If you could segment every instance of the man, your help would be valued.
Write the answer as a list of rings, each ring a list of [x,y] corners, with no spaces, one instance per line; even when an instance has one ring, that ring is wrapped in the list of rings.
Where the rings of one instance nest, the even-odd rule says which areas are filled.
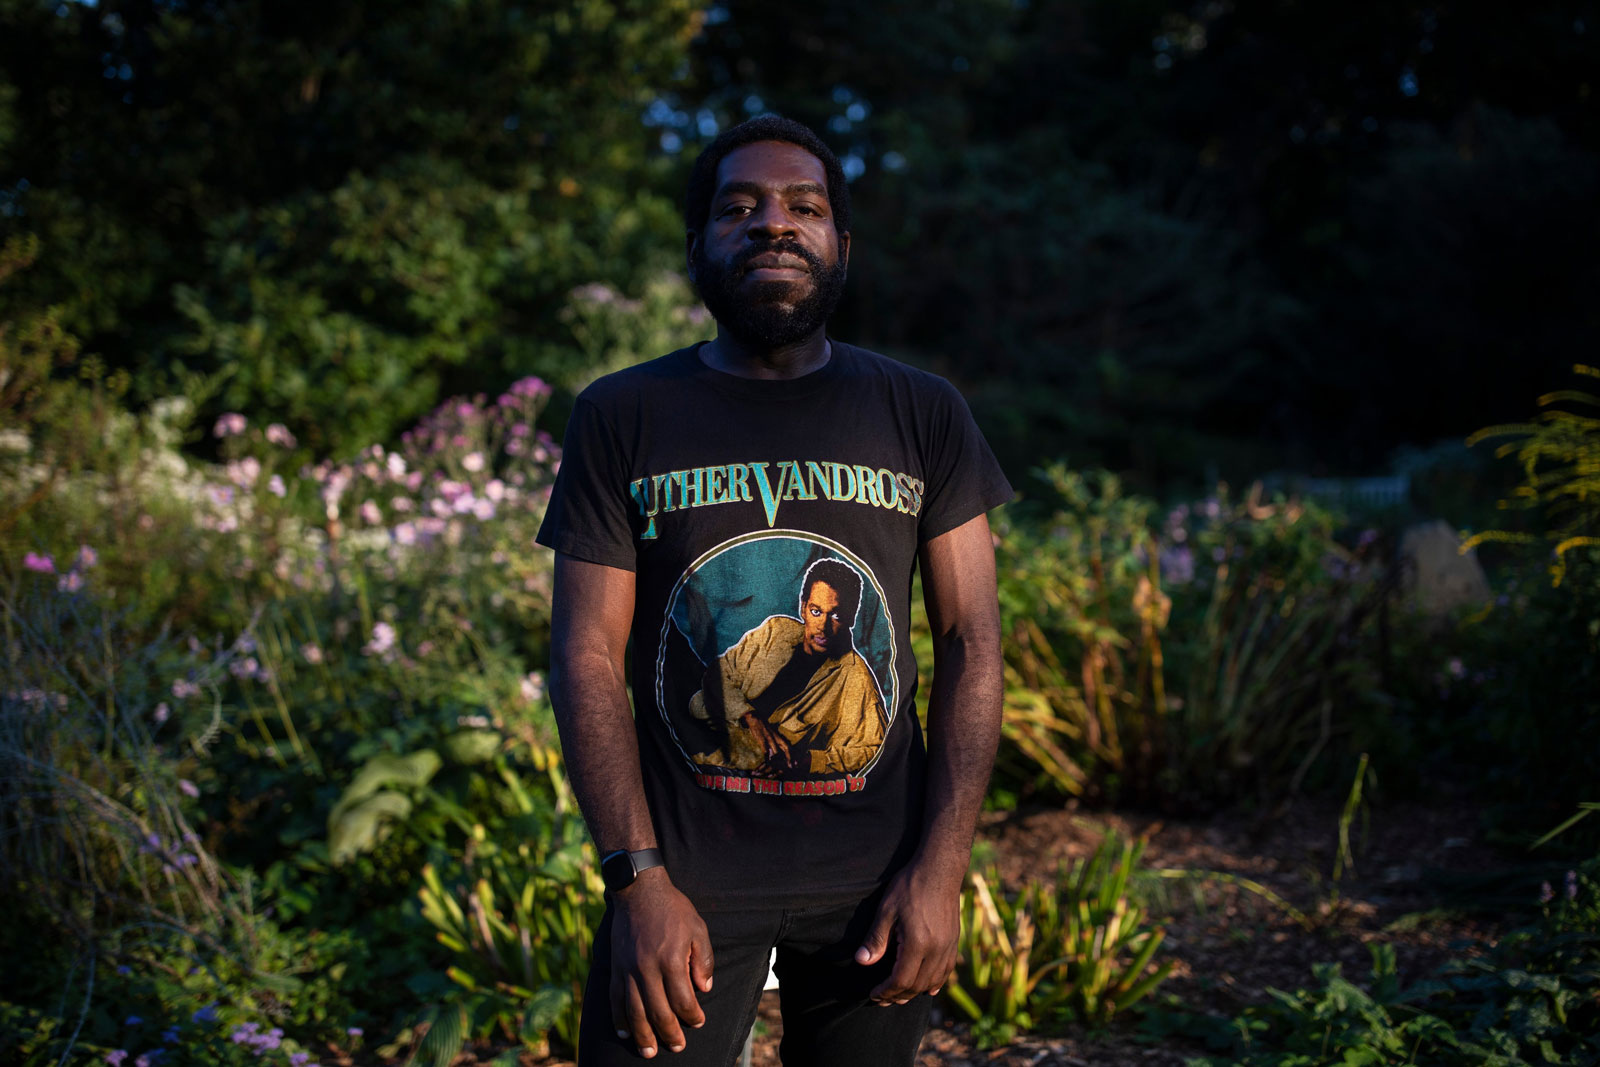
[[[1001,669],[992,546],[985,513],[1012,494],[958,393],[938,378],[827,337],[824,326],[841,294],[850,248],[848,188],[835,155],[806,127],[769,115],[725,132],[702,153],[689,180],[685,217],[690,278],[719,325],[715,339],[601,379],[580,396],[569,424],[562,464],[539,541],[556,550],[552,694],[571,781],[601,856],[609,903],[596,938],[579,1043],[583,1067],[633,1062],[671,1050],[676,1063],[728,1067],[751,1026],[773,948],[782,992],[785,1064],[839,1067],[912,1064],[932,1000],[954,965],[959,893],[1000,729]],[[869,663],[886,722],[869,760],[847,773],[771,759],[767,776],[705,769],[690,707],[703,665],[759,622],[766,604],[807,559],[841,559],[864,579],[853,641]],[[915,713],[916,668],[909,641],[910,580],[920,565],[936,650],[925,747]],[[624,664],[631,635],[635,714],[630,716]],[[822,652],[840,636],[822,625],[810,643]]]
[[[723,749],[693,757],[699,764],[777,775],[796,767],[815,774],[860,772],[873,758],[881,745],[886,719],[874,673],[853,647],[852,628],[861,601],[862,579],[842,560],[823,558],[810,565],[803,580],[798,619],[776,614],[746,634],[707,670],[702,690],[690,698],[689,711],[695,718],[715,722],[728,739]]]

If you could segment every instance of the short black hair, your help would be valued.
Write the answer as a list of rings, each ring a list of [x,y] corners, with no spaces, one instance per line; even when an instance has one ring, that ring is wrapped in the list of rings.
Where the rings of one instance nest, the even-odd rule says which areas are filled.
[[[812,563],[805,573],[799,603],[803,619],[805,604],[814,585],[820,581],[830,586],[840,598],[841,605],[848,604],[851,609],[847,612],[841,612],[841,617],[848,615],[847,625],[853,626],[862,596],[863,584],[861,576],[854,568],[837,558],[821,558]]]
[[[753,143],[771,141],[793,144],[813,155],[823,164],[835,229],[841,235],[850,230],[850,196],[843,168],[833,151],[810,129],[801,123],[776,114],[767,114],[748,120],[721,133],[699,155],[689,178],[684,207],[684,220],[687,231],[700,232],[706,224],[715,187],[717,170],[722,160],[734,150]]]

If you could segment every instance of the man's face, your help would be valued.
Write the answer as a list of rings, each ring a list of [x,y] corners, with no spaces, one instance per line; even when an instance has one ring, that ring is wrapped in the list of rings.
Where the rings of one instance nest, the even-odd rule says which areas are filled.
[[[824,581],[818,580],[812,586],[802,610],[804,627],[803,648],[809,654],[836,657],[849,650],[851,643],[850,623],[842,618],[840,597],[835,589]]]
[[[692,282],[720,327],[746,343],[768,349],[796,343],[823,327],[842,296],[850,237],[835,230],[822,161],[798,146],[783,142],[758,142],[733,150],[718,165],[716,184],[703,231],[689,234],[689,263]]]

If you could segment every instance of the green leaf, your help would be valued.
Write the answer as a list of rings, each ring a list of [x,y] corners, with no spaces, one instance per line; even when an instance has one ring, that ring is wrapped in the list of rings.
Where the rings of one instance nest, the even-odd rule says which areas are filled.
[[[548,1030],[555,1025],[560,1016],[572,1007],[573,999],[571,990],[547,984],[536,992],[525,1007],[521,1022],[521,1036],[524,1041],[536,1041],[542,1039]]]
[[[391,792],[382,792],[365,798],[353,806],[341,807],[330,815],[328,848],[331,862],[337,866],[372,848],[379,838],[380,832],[387,823],[405,819],[412,811],[412,802],[402,794]]]

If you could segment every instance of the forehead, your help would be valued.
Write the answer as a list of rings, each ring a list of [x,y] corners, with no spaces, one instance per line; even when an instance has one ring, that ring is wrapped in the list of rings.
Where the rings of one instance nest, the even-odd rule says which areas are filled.
[[[716,174],[716,185],[719,190],[732,183],[750,183],[778,189],[805,183],[814,183],[827,189],[827,176],[821,160],[801,147],[787,142],[763,141],[738,147],[719,162]]]
[[[819,578],[813,583],[807,602],[814,602],[823,606],[828,606],[839,602],[838,594],[829,583]]]

